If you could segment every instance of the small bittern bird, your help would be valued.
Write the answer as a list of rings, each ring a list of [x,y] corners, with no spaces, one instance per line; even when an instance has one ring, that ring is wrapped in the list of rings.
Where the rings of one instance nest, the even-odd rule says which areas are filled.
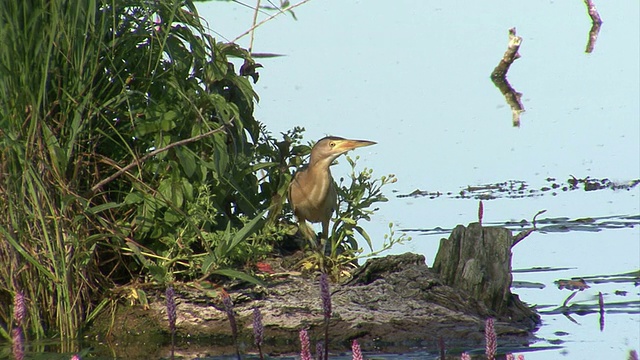
[[[311,228],[307,225],[307,221],[314,223],[322,222],[322,230],[321,241],[328,240],[329,222],[331,217],[337,206],[337,194],[335,184],[331,174],[330,167],[332,163],[336,158],[352,149],[376,144],[375,142],[363,140],[353,140],[330,136],[318,141],[312,148],[308,166],[296,173],[288,189],[288,200],[298,221],[300,231],[310,240],[316,240]]]

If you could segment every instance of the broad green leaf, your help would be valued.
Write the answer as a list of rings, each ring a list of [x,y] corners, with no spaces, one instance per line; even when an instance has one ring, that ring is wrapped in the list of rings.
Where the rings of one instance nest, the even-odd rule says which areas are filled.
[[[257,215],[241,229],[236,233],[232,240],[230,245],[226,251],[231,251],[241,242],[247,239],[251,235],[260,229],[261,229],[264,222],[263,216],[267,210],[263,210]]]
[[[128,194],[127,195],[124,200],[125,205],[126,204],[139,204],[143,202],[144,198],[142,194],[136,191],[133,192]]]
[[[216,256],[213,254],[209,254],[204,257],[202,264],[202,272],[206,274],[210,272],[211,267],[216,263]]]
[[[179,160],[181,166],[185,172],[188,177],[192,177],[196,169],[196,166],[194,154],[190,150],[186,148],[182,148],[178,146],[174,148],[176,154]]]
[[[171,208],[170,208],[165,211],[163,219],[168,223],[170,224],[174,224],[179,222],[183,220],[183,216],[182,215]]]
[[[373,251],[373,249],[371,239],[367,232],[361,227],[359,226],[355,226],[356,231],[365,239],[371,251]]]
[[[183,177],[182,181],[182,185],[184,197],[187,201],[189,201],[193,200],[193,186],[189,180]]]
[[[213,152],[213,162],[214,170],[219,176],[223,176],[226,172],[228,166],[229,160],[229,155],[224,134],[215,134],[213,143],[214,147]]]
[[[161,283],[165,283],[166,281],[166,276],[167,274],[166,269],[162,267],[155,264],[151,264],[147,266],[147,268],[151,276],[153,277],[155,281]]]
[[[175,206],[179,208],[182,207],[184,199],[183,193],[182,182],[175,181],[171,178],[161,180],[158,190],[163,197],[171,202]]]
[[[149,306],[148,299],[146,293],[143,289],[136,289],[137,295],[138,300],[141,306],[142,304],[143,308],[148,308]]]

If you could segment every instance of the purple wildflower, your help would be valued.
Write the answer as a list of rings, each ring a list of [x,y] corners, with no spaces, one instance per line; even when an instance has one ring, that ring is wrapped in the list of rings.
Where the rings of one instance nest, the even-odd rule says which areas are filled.
[[[25,319],[26,315],[26,310],[25,299],[24,295],[21,291],[17,291],[14,297],[14,302],[13,315],[16,322],[18,326],[22,325]]]
[[[318,341],[316,344],[316,356],[317,360],[327,360],[325,359],[324,358],[324,344],[322,341]]]
[[[324,319],[324,346],[325,346],[323,359],[328,359],[329,334],[329,319],[330,321],[332,311],[331,306],[331,296],[330,292],[328,275],[326,273],[322,273],[320,277],[320,290],[322,302]]]
[[[175,292],[172,286],[168,286],[165,292],[166,303],[169,326],[171,337],[171,353],[170,358],[174,360],[175,346],[175,335],[176,329],[177,309],[175,301]]]
[[[24,360],[24,351],[23,336],[22,329],[19,327],[12,329],[12,350],[15,360]]]
[[[229,295],[230,294],[224,293],[222,297],[224,307],[230,323],[230,325],[232,332],[233,338],[236,339],[237,337],[237,325],[235,317],[235,313],[233,307],[233,303]]]
[[[525,360],[525,359],[524,355],[520,354],[521,355],[518,355],[517,359],[520,360]]]
[[[627,359],[632,360],[638,360],[638,352],[637,354],[636,350],[630,350],[629,354],[629,358]]]
[[[506,360],[515,360],[515,358],[513,354],[510,353],[506,355]]]
[[[71,360],[81,360],[80,356],[76,354],[74,354],[71,358]]]
[[[262,315],[259,308],[255,307],[253,311],[253,323],[254,341],[258,349],[260,360],[264,360],[264,357],[261,346],[264,338],[264,327],[262,321]]]
[[[497,338],[496,333],[494,327],[494,321],[491,317],[486,320],[485,327],[486,351],[486,355],[488,360],[494,360],[496,355],[497,347]]]
[[[176,332],[176,326],[177,310],[175,300],[175,292],[172,286],[170,286],[166,289],[165,293],[167,312],[168,319],[169,323],[169,327],[172,334]]]
[[[471,360],[471,357],[469,353],[465,352],[461,354],[461,360]]]
[[[332,311],[331,306],[331,296],[329,286],[328,274],[323,273],[320,277],[320,290],[323,307],[323,312],[326,322],[331,316]]]
[[[264,336],[264,329],[262,321],[262,316],[260,310],[256,307],[253,311],[253,327],[254,339],[255,345],[260,346],[262,344]]]
[[[352,359],[355,360],[363,360],[363,358],[360,347],[358,342],[354,339],[352,343]]]
[[[306,329],[301,329],[299,335],[300,340],[301,344],[301,360],[311,360],[310,345],[309,337]]]

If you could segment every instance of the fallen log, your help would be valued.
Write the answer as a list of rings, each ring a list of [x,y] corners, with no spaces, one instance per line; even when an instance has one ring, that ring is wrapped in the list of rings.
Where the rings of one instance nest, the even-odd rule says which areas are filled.
[[[479,293],[480,284],[460,283],[460,288],[448,285],[441,276],[425,265],[425,256],[407,253],[368,260],[354,275],[351,281],[343,285],[331,285],[333,313],[329,323],[330,351],[349,350],[352,339],[358,339],[363,349],[391,353],[402,353],[412,349],[437,349],[440,339],[447,347],[472,348],[483,346],[485,319],[496,316],[495,309],[471,295],[470,290]],[[254,349],[252,338],[252,317],[255,306],[261,310],[264,327],[264,341],[262,349],[272,355],[299,351],[297,336],[299,329],[307,328],[313,343],[322,340],[324,322],[318,280],[290,274],[267,278],[268,287],[259,287],[240,284],[225,287],[234,303],[241,353],[247,353]],[[143,358],[167,356],[168,346],[158,346],[158,338],[168,339],[169,328],[162,288],[147,289],[148,307],[120,305],[113,314],[105,314],[98,318],[88,335],[102,344],[111,342],[118,345],[106,351],[133,359],[137,353]],[[189,284],[175,284],[177,316],[176,354],[189,358],[196,356],[234,354],[233,340],[226,313],[216,291],[205,291]],[[495,328],[502,344],[521,345],[529,340],[536,321],[520,316],[517,321],[503,316],[497,318]],[[511,278],[503,275],[498,286],[498,279],[492,279],[490,288],[504,288]],[[455,243],[464,227],[459,227],[452,235],[452,241],[442,243],[446,250]],[[507,271],[511,266],[497,264],[501,271]],[[497,243],[508,243],[506,234]],[[508,304],[513,304],[513,297],[506,296]],[[458,263],[461,258],[448,257]],[[441,254],[439,262],[441,270],[443,258]],[[478,229],[472,224],[469,229]]]

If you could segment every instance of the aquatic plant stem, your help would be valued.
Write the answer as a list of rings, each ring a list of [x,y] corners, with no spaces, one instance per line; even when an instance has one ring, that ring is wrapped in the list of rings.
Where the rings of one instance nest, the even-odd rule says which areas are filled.
[[[262,350],[261,345],[263,341],[264,335],[264,328],[262,322],[262,316],[260,310],[256,307],[253,311],[253,323],[254,341],[258,349],[260,359],[262,360],[264,359]]]
[[[166,300],[167,314],[171,336],[171,359],[174,359],[175,347],[175,343],[176,321],[177,315],[175,299],[175,292],[172,286],[170,286],[166,289],[165,294]]]
[[[223,292],[222,298],[226,314],[227,314],[230,325],[237,358],[238,360],[242,360],[241,359],[238,342],[238,335],[237,324],[235,316],[234,308],[233,307],[233,303],[229,295],[229,294]]]
[[[329,341],[328,337],[329,329],[329,322],[331,315],[332,310],[331,307],[331,296],[329,286],[329,281],[327,273],[323,273],[320,277],[320,290],[323,308],[324,322],[324,359],[328,360],[328,355]]]

